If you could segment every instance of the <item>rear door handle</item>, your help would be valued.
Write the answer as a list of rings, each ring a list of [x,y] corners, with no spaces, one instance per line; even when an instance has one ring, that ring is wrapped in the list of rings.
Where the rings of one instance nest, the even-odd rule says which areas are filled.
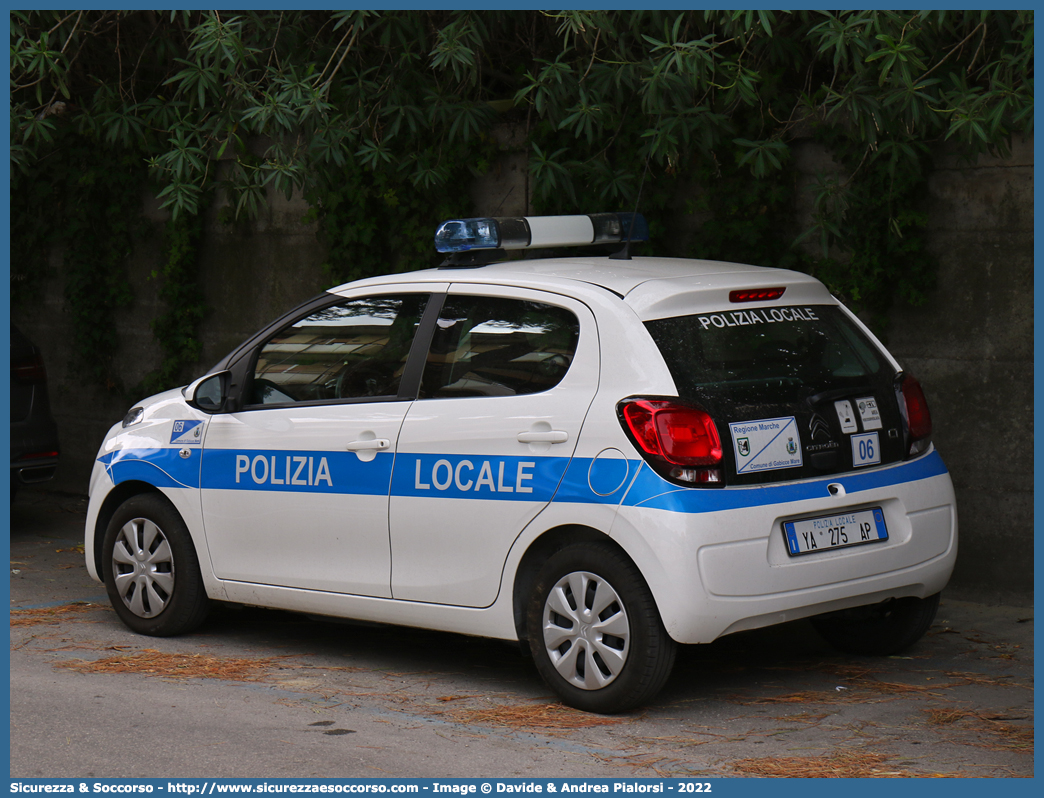
[[[563,443],[567,441],[569,437],[567,431],[551,430],[550,431],[522,432],[518,434],[517,439],[520,443],[549,443],[554,444]]]
[[[382,450],[389,448],[390,444],[390,440],[377,438],[378,439],[358,440],[350,442],[346,445],[346,450],[353,451]]]

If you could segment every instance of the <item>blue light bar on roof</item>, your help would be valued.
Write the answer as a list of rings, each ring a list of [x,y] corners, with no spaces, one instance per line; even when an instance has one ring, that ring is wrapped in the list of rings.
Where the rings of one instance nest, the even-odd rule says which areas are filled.
[[[563,216],[477,218],[450,220],[441,223],[435,234],[435,245],[438,252],[449,253],[483,249],[510,250],[543,247],[562,247],[647,241],[649,237],[647,224],[641,213],[601,213],[599,214]]]

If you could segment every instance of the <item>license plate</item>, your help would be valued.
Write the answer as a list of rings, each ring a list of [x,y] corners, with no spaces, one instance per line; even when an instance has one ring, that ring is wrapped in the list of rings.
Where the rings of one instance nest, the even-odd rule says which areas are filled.
[[[789,554],[794,556],[888,540],[888,535],[882,510],[878,508],[783,522],[783,528]]]

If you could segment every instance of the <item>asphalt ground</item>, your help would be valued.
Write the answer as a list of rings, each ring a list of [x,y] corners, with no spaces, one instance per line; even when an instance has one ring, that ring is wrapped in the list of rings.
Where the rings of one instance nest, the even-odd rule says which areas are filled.
[[[1033,607],[991,606],[945,595],[935,625],[924,639],[904,656],[879,659],[838,655],[803,621],[734,635],[705,646],[683,647],[670,682],[651,705],[621,716],[605,717],[575,712],[557,703],[516,645],[457,635],[385,626],[348,624],[277,611],[219,605],[199,632],[174,639],[145,638],[128,631],[109,608],[104,588],[87,577],[82,551],[86,498],[39,490],[23,490],[11,506],[10,768],[12,778],[71,777],[121,778],[490,777],[1033,777]]]

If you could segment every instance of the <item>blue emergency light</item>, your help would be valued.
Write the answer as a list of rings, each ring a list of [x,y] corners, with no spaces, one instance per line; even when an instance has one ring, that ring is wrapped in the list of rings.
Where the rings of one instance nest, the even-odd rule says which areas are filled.
[[[641,213],[601,213],[585,215],[475,218],[448,220],[439,225],[435,234],[435,246],[439,253],[458,253],[476,250],[511,250],[544,247],[565,247],[645,241],[649,239],[647,223]]]

